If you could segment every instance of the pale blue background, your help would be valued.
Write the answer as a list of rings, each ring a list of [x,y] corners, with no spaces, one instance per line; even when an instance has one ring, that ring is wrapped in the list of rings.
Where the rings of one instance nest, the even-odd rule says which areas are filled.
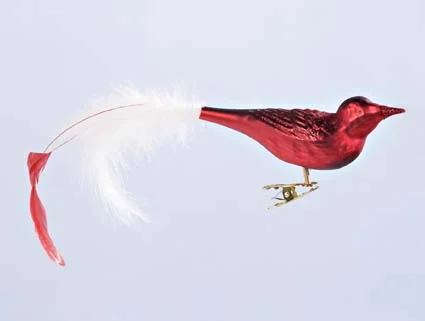
[[[425,276],[424,145],[425,8],[421,0],[395,1],[312,1],[198,1],[188,0],[94,1],[2,0],[0,4],[1,165],[0,286],[0,321],[132,320],[162,321],[287,320],[296,321],[425,320]],[[25,159],[29,151],[39,151],[92,95],[108,94],[110,87],[129,81],[140,88],[170,88],[179,83],[214,107],[310,107],[334,111],[342,100],[353,95],[364,95],[379,103],[407,107],[408,113],[387,120],[372,134],[361,157],[347,168],[331,172],[312,172],[313,178],[321,182],[321,190],[274,213],[266,210],[271,195],[260,188],[266,184],[301,180],[301,169],[278,161],[255,142],[225,128],[200,122],[190,142],[191,149],[162,149],[151,162],[132,168],[130,188],[142,202],[146,200],[152,223],[136,230],[116,226],[105,220],[101,208],[82,187],[76,160],[76,146],[66,147],[52,157],[41,181],[40,192],[48,211],[49,224],[54,240],[69,265],[62,269],[48,260],[35,235],[28,211],[29,186]]]

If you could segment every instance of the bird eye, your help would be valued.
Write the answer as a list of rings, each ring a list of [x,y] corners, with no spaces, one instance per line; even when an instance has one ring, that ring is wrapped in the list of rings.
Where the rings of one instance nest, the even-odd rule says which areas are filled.
[[[362,116],[364,113],[362,108],[358,108],[357,107],[356,112],[358,116]]]

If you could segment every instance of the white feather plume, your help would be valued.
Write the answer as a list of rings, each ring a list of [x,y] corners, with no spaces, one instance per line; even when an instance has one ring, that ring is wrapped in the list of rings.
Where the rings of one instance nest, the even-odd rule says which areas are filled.
[[[89,182],[105,207],[116,217],[126,224],[136,217],[149,221],[142,209],[127,191],[122,177],[123,171],[126,167],[126,152],[143,153],[148,156],[159,144],[169,142],[185,143],[186,138],[194,122],[198,120],[201,110],[202,104],[195,99],[185,99],[180,92],[164,93],[153,91],[143,93],[132,87],[128,86],[116,89],[108,96],[96,99],[89,105],[89,112],[84,112],[89,116],[69,127],[65,135],[52,146],[52,151],[76,136],[84,145],[84,166],[88,171]]]

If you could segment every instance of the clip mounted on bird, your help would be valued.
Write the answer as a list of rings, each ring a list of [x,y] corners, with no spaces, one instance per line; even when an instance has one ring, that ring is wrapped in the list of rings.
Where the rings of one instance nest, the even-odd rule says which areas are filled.
[[[304,195],[297,192],[298,187],[309,187],[308,193],[318,188],[317,182],[310,181],[309,170],[332,170],[341,168],[353,162],[360,154],[368,136],[381,121],[393,115],[405,112],[402,108],[389,107],[375,103],[364,97],[358,96],[344,100],[335,113],[306,109],[285,109],[277,108],[255,109],[223,109],[206,106],[195,99],[187,100],[176,92],[171,94],[160,94],[156,92],[142,93],[131,87],[121,87],[107,97],[98,99],[90,104],[91,108],[86,115],[68,126],[55,137],[41,153],[30,152],[27,159],[31,187],[30,198],[30,212],[40,241],[49,257],[59,265],[65,265],[64,260],[53,243],[48,231],[45,209],[38,195],[37,188],[39,177],[52,153],[69,142],[78,138],[84,147],[84,165],[94,189],[102,202],[115,216],[127,222],[136,217],[148,221],[136,203],[129,197],[121,178],[122,170],[125,165],[124,151],[137,152],[141,150],[148,154],[160,143],[176,141],[183,143],[191,127],[201,120],[225,126],[253,138],[281,161],[301,167],[304,174],[304,182],[268,185],[264,189],[278,189],[282,192],[281,202],[274,205],[280,206]]]

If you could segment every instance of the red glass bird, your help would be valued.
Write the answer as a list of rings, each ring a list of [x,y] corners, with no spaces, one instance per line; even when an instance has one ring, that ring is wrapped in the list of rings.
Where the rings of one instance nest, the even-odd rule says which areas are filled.
[[[317,182],[310,182],[309,170],[331,170],[341,168],[348,165],[360,155],[368,136],[380,122],[390,116],[405,112],[402,108],[388,107],[375,103],[364,97],[358,96],[345,100],[335,113],[306,109],[224,109],[205,107],[200,103],[181,100],[179,96],[144,94],[132,88],[123,88],[116,93],[94,103],[92,113],[68,126],[55,137],[41,153],[29,153],[27,161],[31,185],[30,204],[30,212],[41,243],[49,256],[58,264],[65,265],[64,260],[55,247],[50,237],[47,226],[46,211],[38,195],[37,187],[40,174],[45,167],[52,153],[77,138],[86,145],[83,158],[96,194],[107,208],[125,221],[135,216],[144,218],[143,213],[129,197],[123,186],[120,171],[126,164],[123,154],[126,150],[150,152],[157,143],[171,139],[181,139],[193,123],[202,120],[222,125],[247,135],[261,144],[280,160],[304,168],[304,183],[266,185],[265,189],[279,189],[282,194],[275,206],[280,206],[319,188]],[[301,194],[297,189],[308,189]]]
[[[349,164],[359,156],[365,144],[367,137],[377,126],[380,122],[390,116],[405,112],[402,108],[389,107],[377,104],[362,96],[356,96],[345,100],[340,106],[336,113],[332,113],[307,109],[223,109],[208,107],[202,107],[200,118],[204,120],[225,126],[247,135],[261,144],[275,156],[285,162],[302,167],[304,172],[304,183],[267,185],[264,189],[282,189],[283,198],[278,198],[283,201],[274,205],[278,206],[282,205],[305,194],[299,195],[296,190],[296,186],[309,187],[308,193],[318,188],[317,182],[311,182],[309,178],[309,169],[324,170],[339,169]]]

